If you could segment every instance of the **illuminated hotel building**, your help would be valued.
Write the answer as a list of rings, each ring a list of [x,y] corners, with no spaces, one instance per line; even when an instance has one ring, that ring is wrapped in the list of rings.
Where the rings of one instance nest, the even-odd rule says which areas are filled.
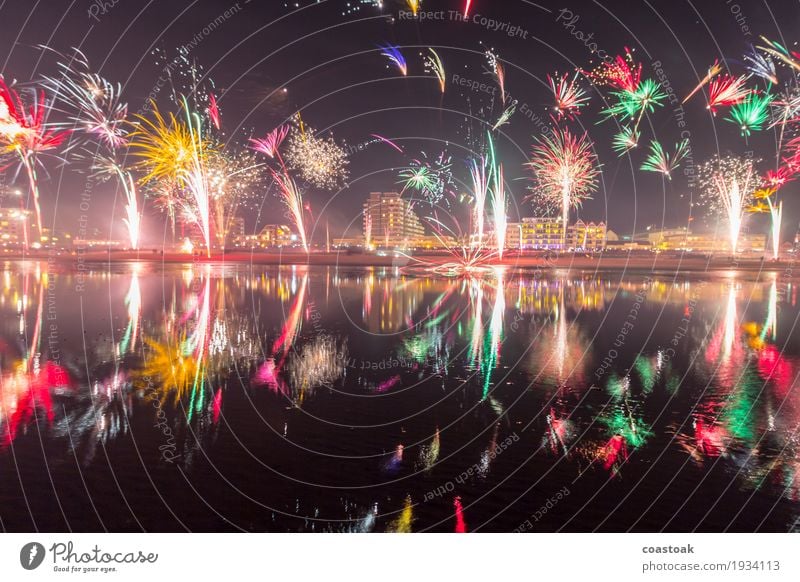
[[[36,229],[30,227],[31,221],[32,211],[26,209],[14,208],[0,207],[0,245],[5,246],[21,246],[25,244],[25,230],[28,229],[29,244],[34,242],[33,233]]]
[[[409,201],[402,198],[398,192],[371,192],[363,207],[363,230],[365,239],[369,239],[374,247],[395,248],[408,248],[416,245],[418,241],[424,239],[425,235],[424,228],[418,217],[411,207]]]
[[[562,249],[564,245],[563,240],[563,225],[560,217],[525,217],[518,223],[510,223],[507,228],[506,247],[523,250],[535,250]],[[567,248],[572,249],[597,250],[604,248],[607,234],[606,226],[604,222],[596,223],[579,220],[575,223],[568,226],[566,241]]]

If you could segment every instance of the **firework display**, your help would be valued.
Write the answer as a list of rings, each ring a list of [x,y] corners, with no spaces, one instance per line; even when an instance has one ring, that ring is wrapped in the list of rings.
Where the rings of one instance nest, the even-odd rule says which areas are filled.
[[[381,54],[389,59],[397,68],[403,76],[407,76],[408,72],[408,69],[406,61],[398,47],[390,45],[386,45],[382,50]]]
[[[445,196],[452,195],[452,189],[454,185],[452,171],[452,158],[444,152],[433,158],[429,159],[426,153],[422,152],[421,159],[412,160],[408,168],[403,170],[399,174],[404,190],[409,189],[419,192],[422,197],[432,205],[439,204]]]
[[[565,129],[557,129],[552,135],[539,138],[533,149],[529,164],[534,174],[535,181],[534,193],[548,204],[560,209],[562,221],[563,234],[565,238],[570,209],[577,207],[596,190],[598,173],[596,156],[592,149],[592,143],[586,134],[578,136]]]
[[[671,179],[671,173],[678,168],[681,161],[688,153],[689,144],[688,140],[683,140],[676,145],[674,154],[668,154],[660,143],[656,141],[652,141],[650,145],[650,154],[641,167],[641,170],[660,173],[664,175],[667,179]]]
[[[580,114],[580,109],[588,104],[589,98],[585,91],[577,85],[577,82],[579,73],[577,72],[571,78],[567,73],[561,76],[555,75],[554,76],[548,75],[547,79],[555,99],[555,104],[554,108],[558,119],[565,118],[571,119]]]
[[[321,189],[334,190],[343,186],[349,175],[347,168],[349,161],[346,152],[330,137],[326,138],[318,137],[312,128],[305,127],[301,130],[294,129],[290,134],[284,154],[286,165],[289,169],[296,171],[301,179]]]
[[[427,71],[435,76],[439,83],[441,93],[444,94],[446,87],[446,73],[442,62],[437,52],[433,48],[429,48],[429,55],[425,57],[425,67]]]
[[[729,75],[721,75],[709,81],[708,102],[707,108],[713,113],[716,113],[718,108],[723,107],[728,107],[740,103],[750,94],[751,90],[745,86],[748,76],[733,77]]]
[[[716,156],[701,166],[699,176],[700,185],[703,189],[702,194],[704,201],[714,213],[727,219],[729,248],[734,254],[738,247],[739,237],[745,212],[753,203],[756,190],[759,186],[760,180],[756,173],[753,160],[731,156]]]

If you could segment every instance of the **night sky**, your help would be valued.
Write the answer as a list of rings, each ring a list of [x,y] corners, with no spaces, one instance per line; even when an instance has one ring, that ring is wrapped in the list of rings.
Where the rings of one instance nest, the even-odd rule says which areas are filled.
[[[506,91],[519,103],[510,124],[500,129],[497,144],[514,197],[510,219],[534,214],[531,204],[524,201],[532,174],[524,167],[533,140],[549,123],[547,74],[592,67],[599,62],[591,48],[616,56],[629,46],[647,76],[671,85],[679,103],[719,57],[733,74],[743,74],[742,53],[762,35],[792,47],[800,13],[795,2],[771,0],[729,2],[718,0],[695,2],[676,0],[536,3],[525,0],[473,0],[468,22],[453,17],[464,5],[463,0],[424,0],[421,11],[433,18],[420,21],[403,17],[405,2],[385,0],[382,9],[358,0],[297,1],[157,0],[49,0],[29,1],[15,0],[0,3],[2,74],[23,84],[55,72],[56,56],[36,48],[43,43],[59,51],[80,47],[100,74],[121,83],[132,113],[142,108],[164,70],[153,51],[169,55],[183,45],[216,87],[227,141],[235,145],[263,135],[297,111],[321,133],[332,131],[335,139],[351,149],[349,187],[338,194],[311,189],[307,194],[318,218],[329,222],[333,234],[359,218],[360,207],[369,190],[397,190],[397,170],[424,152],[431,156],[445,150],[452,156],[455,178],[467,180],[465,160],[476,152],[487,129],[503,109],[489,91],[475,91],[454,84],[454,75],[493,86],[484,52],[493,48],[506,66]],[[592,101],[572,128],[583,127],[593,139],[602,168],[601,188],[579,211],[584,220],[604,220],[620,234],[642,231],[647,225],[684,226],[693,211],[696,229],[708,223],[690,202],[699,193],[685,173],[717,152],[747,153],[774,161],[776,135],[767,130],[744,141],[735,125],[710,114],[700,93],[687,103],[680,114],[669,101],[642,125],[643,145],[654,136],[670,147],[682,136],[690,139],[692,154],[671,182],[638,169],[644,155],[642,144],[631,156],[618,157],[609,146],[617,127],[613,120],[597,125],[603,97],[592,88]],[[75,205],[86,178],[76,163],[60,167],[56,161],[45,161],[50,174],[41,181],[45,222],[52,225],[55,196],[59,193],[56,228],[75,232],[79,213]],[[94,190],[91,211],[99,235],[122,236],[120,199],[111,220],[115,190],[112,182]],[[445,65],[448,85],[443,98],[435,79],[423,71],[422,54],[434,46]],[[800,220],[800,204],[793,198],[799,187],[792,183],[780,192],[785,200],[785,237]],[[409,77],[402,77],[380,54],[379,44],[398,44],[408,61]],[[145,244],[157,244],[163,219],[156,213],[145,216]],[[270,194],[262,207],[261,223],[273,222],[281,203]],[[405,148],[406,155],[373,141],[371,134],[386,136]],[[766,233],[768,217],[756,217],[750,222],[757,231]],[[155,96],[164,110],[174,109],[162,90]],[[247,213],[248,229],[256,227],[256,213]],[[453,213],[465,217],[465,209],[454,202]]]

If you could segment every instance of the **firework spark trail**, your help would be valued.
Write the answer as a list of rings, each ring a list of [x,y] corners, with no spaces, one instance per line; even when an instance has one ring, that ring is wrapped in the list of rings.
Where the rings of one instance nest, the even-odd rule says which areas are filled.
[[[468,18],[469,14],[471,8],[472,0],[465,0],[465,4],[464,8],[463,13],[464,18]]]
[[[430,55],[425,58],[425,62],[426,70],[433,73],[439,82],[441,93],[444,94],[446,87],[446,73],[442,62],[438,54],[433,48],[429,48]]]
[[[657,141],[653,140],[650,145],[650,154],[641,166],[640,170],[659,173],[663,174],[668,180],[671,180],[671,172],[678,168],[681,161],[685,158],[689,151],[689,144],[688,139],[685,139],[675,145],[675,153],[671,155],[666,152],[661,144]]]
[[[271,168],[269,169],[271,174],[279,188],[279,192],[293,219],[304,250],[307,254],[309,250],[307,241],[304,220],[304,208],[302,195],[294,180],[284,168],[280,173]]]
[[[709,92],[707,109],[715,114],[718,107],[731,106],[743,101],[750,94],[751,90],[745,86],[745,84],[749,76],[745,75],[738,77],[733,77],[729,75],[722,75],[715,78],[709,82]]]
[[[186,166],[179,169],[179,175],[191,195],[192,205],[185,205],[186,214],[198,225],[206,247],[207,257],[211,255],[210,188],[206,163],[206,153],[204,149],[204,140],[202,136],[202,127],[199,115],[191,112],[185,97],[183,103],[186,116],[186,126],[191,136],[190,142],[191,146],[188,152],[188,162]]]
[[[372,246],[372,214],[369,209],[365,209],[364,214],[364,221],[365,243],[365,248],[369,250]]]
[[[681,103],[684,104],[696,93],[722,71],[722,68],[717,59],[711,66],[710,66],[706,75],[688,95],[684,99]]]
[[[484,227],[485,207],[489,185],[489,176],[487,176],[487,160],[485,156],[482,156],[478,159],[471,159],[469,163],[470,176],[472,181],[472,192],[474,200],[474,207],[472,216],[475,234],[478,240],[482,242],[484,234]]]
[[[567,73],[562,76],[547,76],[548,82],[555,99],[555,109],[557,118],[560,119],[566,118],[571,119],[580,114],[580,108],[585,106],[588,102],[589,98],[585,91],[577,85],[577,81],[579,73],[577,71],[570,81]]]
[[[209,93],[208,100],[209,98],[209,104],[207,110],[209,118],[212,123],[217,130],[221,129],[220,128],[221,122],[220,117],[220,113],[216,98],[213,93]]]
[[[507,108],[504,111],[492,127],[492,131],[495,131],[504,125],[508,123],[510,119],[516,111],[516,101]]]
[[[773,255],[773,259],[777,261],[780,253],[780,247],[782,220],[782,200],[776,204],[768,197],[767,199],[769,207],[771,219],[771,238]]]
[[[494,225],[496,246],[496,251],[498,258],[502,259],[503,254],[505,247],[505,243],[507,228],[507,209],[506,190],[502,163],[498,162],[493,141],[489,133],[487,136],[487,158],[489,169],[489,176],[492,182],[490,190],[491,194],[492,216]]]
[[[744,55],[747,70],[753,75],[761,78],[765,80],[770,84],[775,85],[779,82],[776,71],[775,65],[771,58],[760,53],[751,44],[750,52]]]
[[[50,128],[47,119],[50,109],[44,91],[39,92],[30,108],[26,112],[24,103],[17,92],[9,88],[0,75],[0,144],[6,152],[15,153],[26,172],[33,201],[39,237],[42,233],[42,222],[40,196],[36,167],[41,163],[38,158],[39,154],[53,150],[59,147],[70,133],[69,129],[61,132]]]
[[[404,153],[404,150],[402,148],[392,141],[388,139],[377,134],[371,134],[371,137],[373,137],[383,142],[392,147],[401,153]]]
[[[43,85],[53,94],[54,102],[61,101],[67,107],[68,120],[58,125],[64,127],[75,126],[88,136],[97,137],[104,145],[113,150],[123,146],[127,143],[125,125],[127,121],[128,105],[121,101],[121,85],[110,81],[96,73],[91,72],[88,60],[80,50],[74,48],[71,58],[64,57],[64,61],[58,63],[59,76],[43,76]]]
[[[585,132],[582,136],[575,136],[567,129],[556,129],[552,135],[546,135],[538,139],[533,148],[531,160],[528,164],[534,172],[536,181],[535,192],[550,206],[560,203],[562,218],[562,244],[566,242],[566,237],[570,208],[579,206],[583,199],[588,198],[597,186],[597,179],[596,157],[592,150],[592,144]]]
[[[755,189],[758,187],[758,178],[755,172],[753,160],[740,158],[732,156],[718,156],[702,165],[699,172],[699,183],[703,189],[702,196],[711,209],[720,213],[728,218],[728,235],[731,251],[734,255],[738,247],[738,241],[745,211],[752,202]]]
[[[399,47],[387,44],[387,45],[380,47],[383,49],[381,54],[389,59],[396,66],[403,76],[407,76],[408,70],[406,61],[399,49]]]
[[[496,244],[496,250],[499,259],[502,259],[505,247],[506,233],[508,224],[507,217],[507,208],[505,186],[502,164],[497,164],[495,168],[492,191],[492,208],[494,224]]]
[[[111,176],[115,177],[125,193],[125,207],[126,216],[123,220],[128,233],[130,248],[135,249],[139,248],[141,224],[141,212],[139,208],[138,199],[134,179],[131,173],[121,166],[111,154],[106,156],[96,155],[89,151],[92,158],[90,170],[102,179]]]
[[[800,56],[797,52],[790,51],[778,43],[771,41],[764,36],[760,36],[761,40],[768,46],[757,46],[758,49],[778,59],[782,62],[800,72],[800,62],[798,59]]]
[[[501,101],[504,106],[506,102],[505,81],[505,70],[498,56],[493,51],[489,50],[485,52],[490,66],[490,71],[494,76],[500,90]]]
[[[406,0],[406,4],[413,14],[415,17],[418,13],[418,12],[421,2],[420,0]]]

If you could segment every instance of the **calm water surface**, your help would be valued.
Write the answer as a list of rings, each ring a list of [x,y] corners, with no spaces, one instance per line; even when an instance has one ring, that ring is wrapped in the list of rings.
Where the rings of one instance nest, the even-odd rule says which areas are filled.
[[[788,531],[800,524],[800,395],[796,388],[800,359],[796,284],[785,276],[697,276],[508,272],[476,279],[448,279],[394,269],[221,266],[100,265],[82,275],[49,263],[4,263],[2,271],[0,355],[0,524],[5,531],[511,531],[519,528],[536,531]]]

